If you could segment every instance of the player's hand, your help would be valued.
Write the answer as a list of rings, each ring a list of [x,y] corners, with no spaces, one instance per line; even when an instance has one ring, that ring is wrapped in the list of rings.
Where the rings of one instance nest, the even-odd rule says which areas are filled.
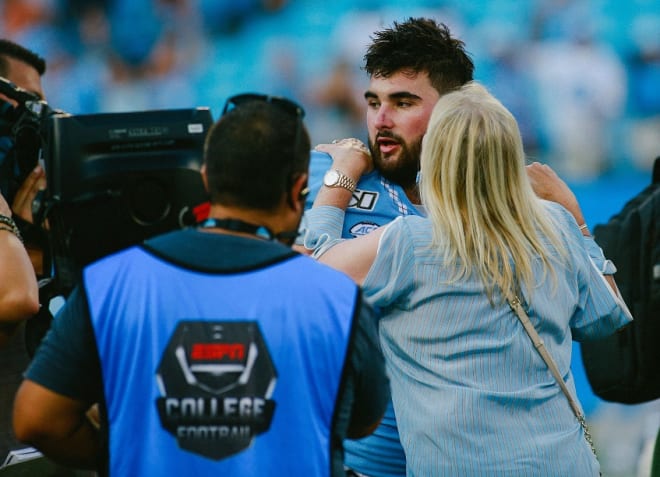
[[[361,141],[355,138],[346,138],[348,139],[336,140],[329,144],[320,144],[315,147],[316,150],[328,153],[333,159],[333,167],[348,175],[348,176],[357,180],[363,175],[373,170],[373,163],[371,155],[366,145]]]
[[[560,178],[550,166],[535,162],[525,167],[533,189],[537,196],[543,199],[558,203],[568,210],[574,217],[578,224],[584,224],[584,218],[580,207],[576,197],[565,182]]]

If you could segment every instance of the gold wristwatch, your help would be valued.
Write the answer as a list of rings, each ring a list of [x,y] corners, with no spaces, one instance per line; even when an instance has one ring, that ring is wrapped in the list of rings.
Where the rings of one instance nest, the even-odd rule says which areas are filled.
[[[340,187],[344,188],[352,192],[354,192],[356,188],[356,182],[352,179],[344,174],[340,171],[336,169],[331,169],[326,172],[324,176],[323,183],[326,187],[333,187],[331,188]]]

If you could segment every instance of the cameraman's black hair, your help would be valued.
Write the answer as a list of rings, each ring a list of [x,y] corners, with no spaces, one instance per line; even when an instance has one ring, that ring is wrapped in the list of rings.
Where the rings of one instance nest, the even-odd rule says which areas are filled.
[[[280,202],[284,194],[288,194],[293,181],[301,174],[308,172],[311,144],[308,132],[301,119],[277,105],[261,101],[253,101],[241,105],[231,110],[219,119],[211,128],[206,139],[204,157],[207,173],[209,191],[212,203],[264,210],[273,210]]]
[[[424,72],[428,73],[432,86],[442,95],[459,87],[473,79],[474,65],[461,40],[452,37],[448,27],[429,18],[411,18],[403,22],[394,22],[392,27],[375,32],[372,37],[372,41],[364,57],[366,72],[371,76],[386,78],[405,69],[417,73]]]
[[[42,77],[46,70],[46,60],[34,52],[22,46],[7,39],[0,39],[0,76],[6,77],[9,73],[9,65],[7,59],[9,57],[32,66]]]

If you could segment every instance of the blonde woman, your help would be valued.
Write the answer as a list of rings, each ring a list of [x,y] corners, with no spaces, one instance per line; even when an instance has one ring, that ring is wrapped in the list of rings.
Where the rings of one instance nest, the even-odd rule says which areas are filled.
[[[422,144],[420,192],[428,217],[404,216],[362,238],[322,244],[316,253],[320,260],[348,273],[362,285],[368,298],[382,310],[380,337],[390,375],[394,407],[407,460],[408,476],[482,476],[487,475],[598,476],[600,467],[567,400],[506,300],[506,296],[518,296],[558,367],[568,390],[575,396],[574,380],[570,369],[572,341],[598,338],[614,332],[632,320],[610,275],[615,269],[590,237],[574,195],[549,168],[537,164],[526,170],[522,144],[515,118],[482,86],[473,82],[440,98],[434,109]],[[309,221],[329,239],[340,236],[336,226],[341,223],[339,192],[325,187],[315,203],[316,214]],[[333,151],[335,163],[352,171],[371,166],[366,156],[349,147]],[[541,199],[534,190],[563,204]]]

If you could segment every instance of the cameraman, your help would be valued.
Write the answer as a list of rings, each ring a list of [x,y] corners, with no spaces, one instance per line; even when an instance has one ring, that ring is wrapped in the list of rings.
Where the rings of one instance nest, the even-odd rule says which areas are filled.
[[[22,243],[21,236],[14,222],[11,218],[11,211],[4,198],[0,193],[0,349],[7,342],[20,321],[36,314],[39,308],[38,291],[37,283],[34,272]]]
[[[8,97],[0,92],[0,188],[10,204],[16,220],[25,238],[26,246],[37,275],[43,275],[43,244],[33,238],[39,236],[39,230],[34,229],[32,204],[38,193],[46,187],[46,177],[43,168],[35,163],[35,167],[19,186],[16,191],[8,190],[13,180],[14,168],[10,161],[12,150],[15,146],[12,130],[15,109],[18,105],[17,101]],[[26,91],[33,94],[43,100],[45,97],[41,82],[41,76],[46,72],[46,63],[44,59],[32,51],[7,39],[0,39],[0,76]]]
[[[0,183],[3,195],[2,203],[6,208],[1,214],[11,218],[18,223],[33,223],[32,203],[39,191],[45,187],[45,173],[41,167],[37,167],[13,192],[13,197],[9,196],[9,186],[14,179],[14,173],[11,155],[14,144],[11,119],[18,102],[0,93]],[[0,466],[3,462],[9,451],[25,447],[14,439],[11,426],[11,404],[29,360],[25,342],[25,327],[23,321],[19,326],[3,327],[3,346],[0,350],[0,436]],[[45,60],[33,52],[6,39],[0,39],[0,76],[20,87],[42,98],[44,97],[41,80],[46,68]],[[30,237],[21,230],[34,270],[38,275],[42,275],[42,258],[41,249],[28,241]],[[18,241],[9,232],[2,231],[2,253],[7,253],[11,250],[5,241]],[[17,283],[19,279],[17,273],[12,273],[10,277],[0,279],[0,285],[5,286],[9,283]],[[0,264],[2,272],[10,272],[6,260],[10,258],[2,258]],[[30,293],[37,295],[37,282],[34,276],[34,284],[30,283]],[[15,244],[16,254],[26,253]],[[7,207],[6,202],[12,205],[12,211]],[[16,255],[14,260],[21,260]]]

